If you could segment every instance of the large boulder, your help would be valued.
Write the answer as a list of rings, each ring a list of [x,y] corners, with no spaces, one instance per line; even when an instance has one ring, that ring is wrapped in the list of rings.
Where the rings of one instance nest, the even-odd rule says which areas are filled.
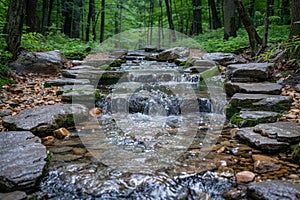
[[[176,59],[181,58],[188,57],[190,53],[188,48],[182,47],[173,47],[175,48],[168,49],[158,54],[156,58],[159,61],[174,61]]]
[[[19,114],[12,116],[8,116],[3,118],[3,125],[10,130],[14,130],[12,131],[18,130],[31,131],[36,135],[42,137],[46,136],[51,133],[55,130],[63,126],[63,127],[67,128],[74,125],[74,121],[79,122],[84,120],[88,118],[88,110],[85,106],[77,104],[65,104],[63,105],[55,105],[36,107],[29,109],[22,110]]]
[[[232,53],[227,53],[217,52],[215,53],[208,53],[203,56],[203,59],[211,60],[216,62],[221,65],[226,66],[230,65],[231,64],[236,64],[247,63],[247,59],[246,61],[244,58]]]
[[[38,73],[49,74],[55,74],[59,72],[63,66],[64,62],[64,59],[61,53],[58,51],[41,52],[33,53],[25,51],[23,51],[18,57],[16,61],[9,63],[9,67],[14,70],[18,72]]]
[[[41,179],[45,165],[46,165],[47,153],[45,146],[41,144],[40,138],[34,136],[31,132],[27,131],[22,131],[20,132],[2,132],[0,135],[0,190],[5,191],[24,190],[31,189],[36,186],[39,180]]]
[[[272,181],[254,182],[249,185],[247,191],[247,196],[252,199],[257,200],[262,200],[260,199],[267,200],[282,199],[286,199],[295,200],[300,199],[300,184],[287,181],[278,180],[274,180]]]

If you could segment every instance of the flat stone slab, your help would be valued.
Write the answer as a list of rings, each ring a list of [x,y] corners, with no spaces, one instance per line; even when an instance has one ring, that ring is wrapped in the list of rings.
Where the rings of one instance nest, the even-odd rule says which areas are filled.
[[[15,192],[1,193],[0,194],[0,199],[5,200],[23,200],[27,199],[27,194],[25,192],[21,191],[13,191]]]
[[[296,200],[300,199],[300,185],[299,183],[295,183],[288,181],[277,180],[273,180],[271,181],[255,182],[250,184],[247,189],[247,196],[252,199],[262,199],[266,200],[285,199]]]
[[[161,61],[174,61],[176,59],[181,58],[188,57],[190,53],[188,48],[182,47],[173,47],[175,48],[168,49],[161,52],[156,56],[156,60]]]
[[[232,117],[230,122],[233,124],[237,125],[239,127],[249,127],[254,126],[261,123],[269,123],[276,122],[278,117],[278,113],[277,112],[263,111],[241,111],[240,113],[235,115]]]
[[[289,96],[274,95],[262,94],[251,94],[237,93],[232,96],[230,103],[232,107],[240,109],[256,110],[265,111],[283,112],[284,111],[289,110],[293,101],[293,98]]]
[[[34,187],[42,176],[43,170],[46,164],[47,153],[46,148],[43,144],[42,146],[40,139],[28,131],[23,131],[17,132],[14,131],[10,132],[1,132],[0,135],[0,187],[2,191],[6,191],[21,190],[29,189]]]
[[[86,79],[81,79],[65,78],[60,78],[62,79],[50,80],[45,82],[45,87],[57,86],[72,85],[81,85],[90,84],[90,80]]]
[[[249,143],[253,146],[257,148],[267,152],[274,152],[281,151],[285,150],[289,148],[289,144],[285,142],[280,142],[275,139],[273,139],[266,137],[263,136],[258,133],[253,132],[253,128],[242,128],[238,130],[236,136],[241,140],[247,143]]]
[[[70,92],[74,90],[78,90],[80,91],[84,90],[87,91],[91,91],[95,90],[95,87],[92,85],[67,85],[60,87],[60,88],[57,92],[56,94],[59,95],[63,94],[65,92]]]
[[[293,122],[275,122],[277,123],[260,124],[254,127],[254,131],[261,134],[261,135],[266,136],[270,138],[275,138],[279,141],[286,142],[288,142],[292,144],[296,144],[300,142],[300,126],[297,124]]]
[[[229,65],[226,70],[226,74],[232,82],[257,82],[264,81],[270,78],[274,67],[274,63],[249,63],[247,64],[239,64]]]
[[[247,60],[237,55],[232,53],[227,53],[218,52],[214,53],[208,53],[203,56],[203,59],[206,59],[214,61],[220,64],[220,65],[227,66],[231,64],[246,63],[247,63]]]
[[[280,94],[283,86],[275,83],[266,82],[256,83],[255,82],[251,83],[244,83],[234,82],[228,81],[225,85],[225,89],[227,96],[231,97],[232,96],[236,93],[245,93],[256,94],[254,93],[265,94],[278,95]]]
[[[88,110],[85,106],[77,104],[64,104],[62,105],[55,105],[35,107],[34,108],[22,110],[19,114],[12,116],[8,116],[3,118],[3,126],[11,130],[20,130],[31,131],[36,135],[42,137],[46,136],[50,134],[55,130],[61,127],[67,128],[74,125],[74,121],[79,122],[88,119]]]

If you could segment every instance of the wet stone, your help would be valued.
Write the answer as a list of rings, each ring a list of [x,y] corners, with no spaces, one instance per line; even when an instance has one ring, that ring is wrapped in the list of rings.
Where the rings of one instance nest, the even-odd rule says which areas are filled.
[[[253,181],[255,177],[255,174],[253,172],[247,171],[241,171],[243,172],[239,172],[236,174],[236,178],[237,182],[244,183],[248,183]]]
[[[27,194],[25,192],[21,191],[13,191],[15,192],[4,193],[0,193],[0,199],[5,200],[23,200],[27,199]]]
[[[274,163],[270,161],[266,160],[257,160],[254,164],[254,171],[261,174],[268,172],[276,171],[280,170],[281,166]]]
[[[174,61],[174,60],[179,58],[188,57],[189,55],[189,49],[184,47],[173,47],[175,48],[168,49],[163,51],[157,55],[156,59],[159,61]]]
[[[53,155],[53,156],[51,160],[51,162],[69,162],[78,160],[84,156],[80,155],[66,154],[64,154],[64,155],[57,154]]]
[[[296,200],[300,198],[300,184],[286,181],[276,180],[272,180],[274,181],[268,181],[251,183],[248,187],[247,192],[247,194],[249,198],[258,199],[270,200],[279,199],[287,199]]]
[[[53,148],[49,149],[51,152],[57,154],[64,153],[72,151],[73,148],[71,147],[59,147],[57,148]]]
[[[30,131],[39,136],[43,137],[48,135],[58,128],[63,126],[67,128],[74,125],[74,116],[77,123],[88,118],[88,110],[85,106],[77,104],[65,104],[63,105],[59,105],[43,106],[22,110],[19,114],[12,116],[8,116],[3,118],[3,126],[11,130],[23,130]]]
[[[254,131],[261,134],[261,135],[266,136],[271,138],[275,138],[279,141],[286,142],[288,142],[292,144],[295,144],[300,142],[300,126],[297,124],[293,122],[275,122],[277,123],[261,124],[260,124],[254,127]]]
[[[267,82],[257,83],[244,83],[234,82],[228,81],[225,85],[225,89],[226,93],[229,97],[233,96],[236,93],[249,93],[256,94],[254,93],[267,94],[278,95],[281,93],[282,85],[281,85],[274,83]]]
[[[34,136],[31,132],[27,131],[20,131],[18,132],[2,132],[0,135],[0,185],[1,191],[23,190],[30,189],[34,188],[42,176],[43,170],[45,166],[46,162],[47,154],[45,146],[42,145],[40,139]]]
[[[278,117],[278,113],[274,112],[262,111],[241,111],[240,113],[235,115],[232,117],[230,122],[233,124],[237,125],[239,127],[249,127],[254,126],[261,123],[267,123],[276,122]]]
[[[90,82],[90,80],[86,79],[81,79],[65,78],[60,78],[62,79],[50,80],[45,82],[45,87],[57,86],[72,85],[82,85],[89,84]]]
[[[270,78],[274,67],[274,63],[249,63],[247,64],[241,64],[229,65],[226,70],[226,74],[232,82],[255,82],[264,81]]]
[[[230,65],[231,64],[246,63],[247,61],[243,58],[235,54],[231,53],[224,53],[219,52],[215,53],[208,53],[203,56],[204,59],[206,59],[214,61],[221,65],[226,66]]]
[[[251,128],[243,128],[238,130],[236,136],[241,140],[247,143],[249,143],[253,146],[262,150],[263,151],[271,152],[280,151],[288,150],[289,144],[284,142],[280,142],[275,139],[273,139],[266,137],[263,136],[258,133],[253,132],[253,129]]]

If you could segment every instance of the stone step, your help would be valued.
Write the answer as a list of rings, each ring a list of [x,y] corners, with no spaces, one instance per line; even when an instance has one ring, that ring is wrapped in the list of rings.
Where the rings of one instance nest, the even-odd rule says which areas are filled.
[[[80,79],[64,78],[59,78],[61,79],[50,80],[45,82],[44,87],[58,86],[71,85],[83,85],[90,84],[90,80],[86,79]]]
[[[274,95],[262,94],[253,94],[237,93],[232,96],[230,103],[226,110],[226,115],[229,120],[234,114],[235,114],[242,110],[262,111],[266,111],[281,112],[289,110],[293,101],[293,98],[289,96]]]
[[[261,111],[242,111],[239,113],[234,115],[230,120],[231,123],[236,125],[239,127],[251,127],[261,123],[269,123],[276,122],[278,118],[279,114],[277,112]]]
[[[227,66],[226,72],[226,76],[233,82],[259,82],[267,80],[271,77],[273,71],[274,65],[273,63],[250,63],[246,64],[235,64]]]
[[[76,91],[94,91],[95,89],[96,88],[92,85],[66,85],[61,87],[60,87],[56,94],[59,95],[61,95],[66,92],[70,92],[75,90]]]
[[[271,138],[274,138],[281,142],[287,142],[291,144],[296,144],[300,142],[300,127],[297,123],[293,122],[278,122],[274,123],[260,124],[256,126],[255,126],[253,130],[258,133],[259,133],[264,136]]]
[[[289,149],[289,144],[285,142],[280,142],[275,139],[270,139],[272,138],[265,137],[260,134],[253,131],[253,128],[242,128],[238,130],[236,134],[237,138],[238,138],[244,142],[249,144],[263,151],[270,152],[272,152],[285,151]]]
[[[275,83],[266,82],[256,83],[241,83],[228,81],[225,85],[225,89],[227,96],[231,97],[232,96],[236,93],[245,93],[256,94],[254,93],[265,94],[278,95],[280,94],[283,86]]]

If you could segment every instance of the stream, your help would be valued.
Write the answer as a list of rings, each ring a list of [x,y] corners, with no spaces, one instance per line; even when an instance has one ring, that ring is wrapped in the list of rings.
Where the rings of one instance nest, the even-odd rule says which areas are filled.
[[[223,128],[225,118],[223,109],[226,104],[226,98],[219,80],[207,80],[206,85],[199,85],[199,74],[191,74],[172,63],[143,60],[146,53],[141,51],[133,51],[129,59],[116,70],[126,72],[124,76],[115,83],[107,86],[100,79],[98,87],[103,97],[94,104],[102,109],[102,115],[78,125],[68,140],[56,141],[54,145],[46,146],[52,154],[48,176],[43,179],[40,187],[39,198],[44,199],[215,199],[213,200],[224,199],[224,192],[232,190],[237,186],[234,179],[234,174],[230,168],[226,168],[226,163],[235,162],[233,158],[218,158],[217,154],[209,149],[220,143],[220,136],[224,134],[223,141],[230,135],[229,131]],[[223,171],[215,170],[220,165],[225,167]]]

